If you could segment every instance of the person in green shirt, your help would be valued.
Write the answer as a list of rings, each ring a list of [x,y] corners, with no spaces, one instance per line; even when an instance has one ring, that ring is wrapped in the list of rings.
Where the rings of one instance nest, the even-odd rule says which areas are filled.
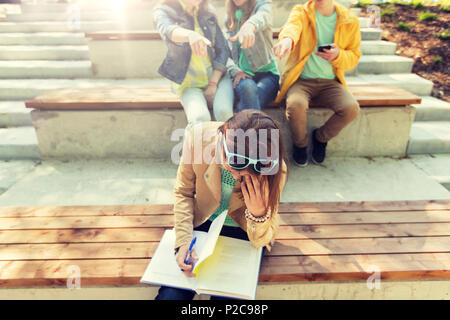
[[[234,91],[239,101],[236,106],[236,112],[246,109],[255,109],[259,110],[266,106],[276,98],[279,88],[279,73],[273,52],[272,39],[272,0],[227,0],[226,4],[227,16],[225,24],[231,50],[231,57],[227,64],[228,70],[233,82]]]

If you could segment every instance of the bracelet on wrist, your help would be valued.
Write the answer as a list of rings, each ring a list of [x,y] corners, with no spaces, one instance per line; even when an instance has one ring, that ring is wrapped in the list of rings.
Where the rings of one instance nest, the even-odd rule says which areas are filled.
[[[255,217],[254,215],[250,213],[248,209],[246,207],[245,212],[245,218],[248,220],[258,223],[260,223],[264,222],[268,220],[270,216],[269,212],[268,212],[263,216],[259,217]]]
[[[211,86],[218,87],[218,82],[210,81],[208,82],[208,86]]]

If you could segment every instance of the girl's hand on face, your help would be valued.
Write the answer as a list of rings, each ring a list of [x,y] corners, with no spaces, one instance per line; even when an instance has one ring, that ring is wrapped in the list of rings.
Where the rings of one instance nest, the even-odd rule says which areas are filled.
[[[269,193],[269,189],[267,176],[260,175],[256,176],[250,174],[243,176],[241,184],[241,190],[243,194],[245,203],[248,210],[252,215],[257,216],[262,216],[266,214],[268,202]]]
[[[245,23],[239,31],[235,36],[229,38],[229,40],[233,42],[239,40],[242,49],[246,49],[253,46],[255,42],[255,27],[253,24],[249,23]]]
[[[207,50],[207,46],[211,46],[211,42],[205,37],[194,31],[192,31],[189,35],[189,42],[192,52],[192,54],[203,57],[206,57],[208,53]]]
[[[237,88],[236,87],[240,82],[241,80],[246,79],[251,79],[252,77],[244,72],[243,71],[239,71],[235,76],[233,80],[233,88]]]
[[[181,270],[185,275],[187,277],[192,278],[196,276],[192,273],[193,264],[185,264],[184,262],[187,256],[189,249],[189,245],[191,244],[188,244],[181,246],[178,251],[176,258],[176,261]],[[199,259],[197,254],[196,253],[194,248],[191,252],[191,259],[195,261]]]

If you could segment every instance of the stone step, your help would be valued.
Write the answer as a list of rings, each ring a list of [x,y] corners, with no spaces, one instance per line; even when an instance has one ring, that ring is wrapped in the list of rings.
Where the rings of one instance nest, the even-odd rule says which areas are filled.
[[[30,109],[25,108],[25,104],[24,101],[0,101],[0,127],[7,127],[28,126],[32,125],[30,114]]]
[[[418,122],[414,122],[411,129],[409,142],[407,152],[407,154],[441,154],[450,153],[450,121],[420,121]]]
[[[75,15],[68,12],[42,12],[40,13],[36,12],[16,14],[6,14],[6,22],[46,22],[57,22],[66,21]],[[118,13],[113,11],[100,10],[96,11],[81,12],[80,17],[81,21],[92,21],[113,20],[117,19],[121,16]]]
[[[84,35],[84,33],[60,32],[43,32],[23,33],[19,32],[11,33],[0,33],[0,45],[24,45],[41,46],[58,45],[87,45],[87,40]]]
[[[392,55],[363,55],[360,59],[357,68],[359,73],[370,74],[380,74],[403,73],[411,73],[414,61],[413,59],[400,56]]]
[[[39,45],[41,46],[11,45],[0,45],[0,60],[89,60],[89,54],[88,47],[79,45],[71,46],[47,46]]]
[[[361,28],[361,40],[381,40],[382,32],[382,30],[381,29],[371,28]]]
[[[413,105],[416,109],[415,121],[450,121],[450,104],[442,100],[430,96],[421,97],[423,98],[421,104]]]
[[[176,181],[177,165],[171,162],[156,161],[151,159],[123,159],[103,160],[72,161],[43,160],[41,164],[33,168],[25,167],[22,178],[8,185],[8,189],[0,198],[0,206],[51,206],[145,204],[169,204],[175,201],[173,190]],[[290,176],[283,191],[281,202],[358,201],[379,201],[448,199],[449,192],[412,163],[410,159],[370,158],[351,158],[329,157],[326,166],[309,165],[306,169],[290,165]]]
[[[425,155],[414,155],[410,156],[411,161],[419,168],[424,171],[427,175],[435,180],[445,187],[446,189],[450,191],[450,154],[429,154]]]
[[[123,80],[101,79],[75,79],[71,80],[67,79],[19,79],[15,80],[9,79],[0,79],[0,100],[28,100],[46,92],[60,88],[77,87],[125,86],[141,86],[164,85],[169,85],[169,81],[165,79],[131,79]],[[380,84],[397,86],[420,96],[426,96],[430,94],[433,83],[415,74],[366,75],[362,74],[357,76],[346,77],[347,83],[356,85],[365,84]]]
[[[0,128],[0,159],[40,159],[40,154],[37,139],[34,127],[30,126],[25,127]]]
[[[43,79],[54,78],[70,79],[75,78],[88,78],[92,76],[91,63],[90,61],[69,61],[35,60],[28,61],[0,61],[0,78],[5,79],[22,79],[39,78]]]
[[[0,22],[0,33],[21,33],[46,32],[93,32],[107,30],[119,30],[121,27],[121,25],[115,22],[111,21],[94,21],[84,22],[82,21],[78,26],[74,24],[67,22],[25,22],[21,23],[11,22]]]
[[[396,43],[382,40],[366,40],[361,42],[360,48],[363,55],[395,55],[396,49]]]
[[[356,76],[346,77],[346,82],[349,84],[380,84],[396,86],[400,88],[404,89],[413,93],[420,96],[426,96],[430,95],[433,86],[433,82],[423,78],[415,74],[401,73],[396,74],[382,74],[378,75],[368,74],[359,74]]]
[[[86,88],[90,87],[119,86],[141,86],[164,85],[169,85],[168,81],[164,79],[132,79],[122,80],[100,79],[18,79],[0,79],[0,100],[27,100],[49,91],[61,88],[76,87]]]

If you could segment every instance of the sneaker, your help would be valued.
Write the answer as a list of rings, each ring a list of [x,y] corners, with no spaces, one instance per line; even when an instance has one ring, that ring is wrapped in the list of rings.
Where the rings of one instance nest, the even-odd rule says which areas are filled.
[[[303,148],[297,147],[294,143],[293,148],[293,156],[294,162],[297,166],[302,167],[306,167],[308,164],[308,158],[307,151],[307,147],[301,147]]]
[[[316,131],[319,129],[315,129],[314,128],[312,136],[313,135],[312,139],[313,143],[312,156],[312,161],[316,164],[322,164],[324,160],[326,155],[326,151],[327,143],[323,143],[317,140],[316,137]]]

